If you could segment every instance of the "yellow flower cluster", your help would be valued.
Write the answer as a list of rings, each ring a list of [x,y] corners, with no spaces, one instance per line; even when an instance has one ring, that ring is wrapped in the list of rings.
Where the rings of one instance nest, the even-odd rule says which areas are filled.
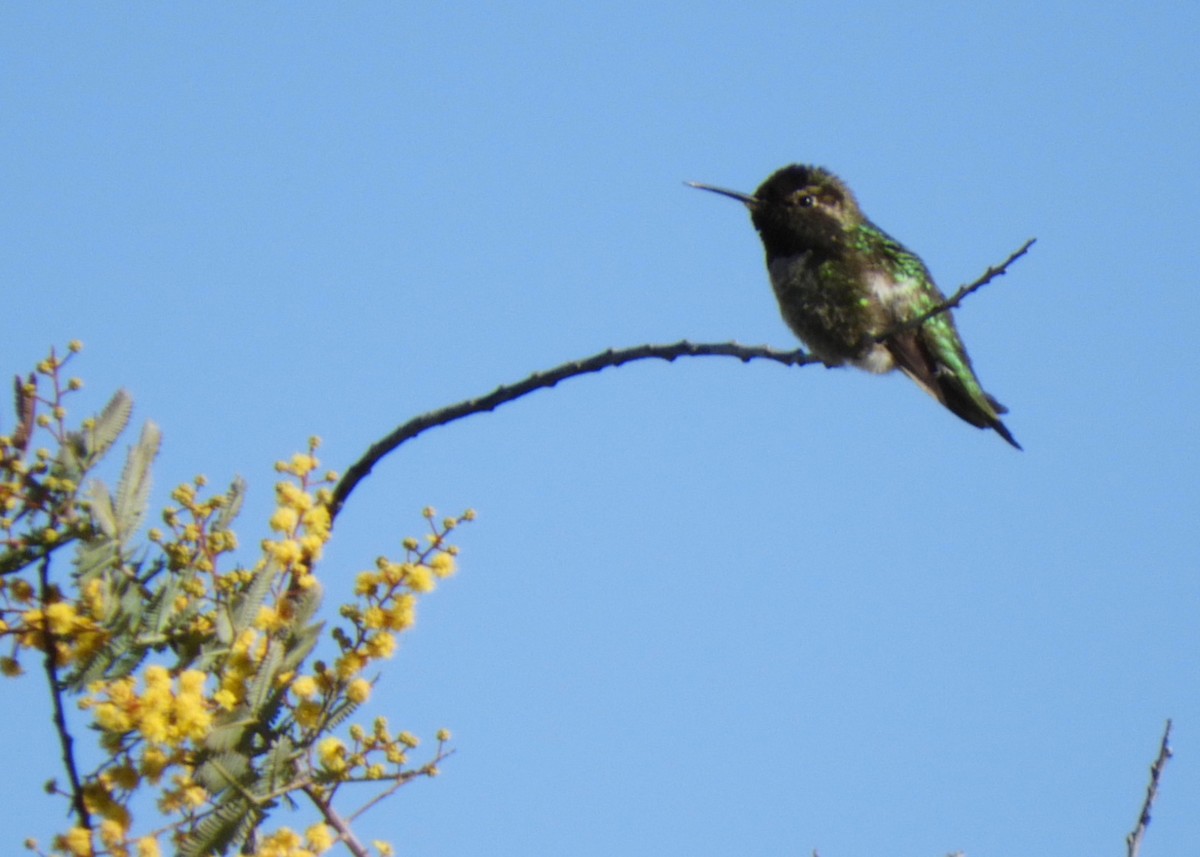
[[[394,735],[390,730],[386,718],[377,716],[370,731],[357,724],[349,728],[350,745],[333,736],[322,739],[316,746],[316,757],[319,767],[319,781],[330,783],[389,780],[403,782],[418,776],[436,776],[438,772],[437,764],[448,755],[447,744],[452,736],[448,729],[440,729],[437,734],[437,748],[433,759],[419,768],[407,768],[409,751],[419,746],[419,739],[405,730]]]
[[[285,827],[262,838],[258,847],[253,853],[254,857],[314,857],[329,850],[335,842],[331,831],[325,824],[317,823],[308,828],[303,837],[289,828]]]
[[[88,613],[79,611],[64,602],[56,590],[39,596],[45,602],[32,611],[25,608],[35,600],[29,582],[7,577],[11,572],[30,565],[57,548],[87,533],[88,524],[83,502],[77,497],[78,486],[54,452],[36,444],[47,433],[58,448],[68,442],[66,396],[84,385],[77,378],[64,381],[60,372],[83,345],[73,340],[63,358],[54,351],[37,364],[36,371],[17,382],[17,422],[9,434],[0,435],[0,568],[6,576],[0,579],[0,638],[8,637],[14,641],[13,654],[0,657],[0,674],[14,678],[23,672],[18,658],[21,648],[54,649],[56,665],[63,665],[92,653],[105,642]]]
[[[86,585],[79,603],[56,601],[16,613],[16,605],[32,601],[32,588],[26,580],[14,579],[6,588],[0,580],[0,592],[8,596],[8,609],[0,610],[0,635],[11,634],[15,640],[17,648],[28,648],[46,652],[53,645],[56,665],[62,666],[90,656],[107,643],[109,636],[96,619],[103,615],[104,603],[101,580],[92,580]],[[19,675],[21,671],[15,658],[10,658],[12,665],[0,664],[0,672],[11,675]]]
[[[19,388],[17,425],[0,442],[0,638],[12,644],[12,653],[0,657],[0,674],[18,675],[22,649],[52,652],[55,666],[73,666],[75,673],[64,671],[58,687],[82,692],[83,675],[123,675],[90,683],[79,706],[89,712],[105,758],[97,769],[74,780],[77,824],[53,840],[53,853],[75,857],[158,857],[219,815],[229,795],[213,778],[213,748],[205,744],[218,724],[224,735],[246,727],[264,739],[242,757],[246,794],[267,803],[313,787],[331,801],[342,782],[393,781],[436,775],[451,734],[441,729],[432,761],[410,769],[408,755],[420,742],[409,732],[392,733],[382,717],[370,729],[352,725],[347,739],[329,734],[350,708],[370,700],[374,682],[363,672],[371,663],[392,656],[400,634],[414,625],[417,599],[455,573],[457,549],[447,543],[448,534],[474,512],[436,522],[433,509],[424,510],[431,530],[422,540],[405,538],[403,560],[382,559],[355,580],[355,601],[340,610],[348,625],[335,629],[336,657],[304,665],[315,639],[316,579],[312,572],[331,536],[330,499],[336,473],[318,474],[317,441],[275,468],[282,474],[260,562],[248,568],[232,563],[239,542],[228,524],[244,489],[237,483],[227,495],[207,497],[202,475],[174,490],[160,526],[148,534],[162,556],[133,562],[120,554],[72,577],[60,584],[17,573],[72,541],[108,533],[107,519],[75,496],[79,487],[62,474],[60,453],[34,447],[37,432],[49,433],[58,449],[77,451],[97,422],[84,421],[82,435],[68,435],[63,395],[83,385],[58,375],[68,359],[50,355],[36,371],[51,382],[43,396],[34,375]],[[255,836],[255,857],[314,857],[329,850],[339,838],[323,823],[302,833],[286,828]],[[130,808],[145,787],[157,787],[157,810],[173,819],[151,836],[134,837]],[[178,656],[181,667],[133,666],[150,652]],[[268,758],[268,747],[294,747],[297,753]],[[98,448],[112,443],[110,417]],[[392,854],[389,844],[376,842],[380,855]]]
[[[341,701],[360,704],[369,698],[372,687],[360,673],[373,661],[390,657],[396,648],[398,635],[414,625],[417,597],[434,590],[438,581],[455,574],[457,548],[447,543],[447,535],[461,523],[475,519],[474,511],[436,523],[434,509],[425,509],[423,515],[431,524],[424,546],[414,537],[402,540],[406,556],[402,562],[379,557],[374,570],[361,572],[356,578],[354,591],[360,602],[343,606],[339,613],[350,625],[334,629],[333,635],[341,651],[332,667],[316,661],[313,674],[293,675],[288,686],[294,699],[292,712],[297,724],[315,737],[330,713]],[[436,760],[418,769],[405,769],[408,751],[417,746],[417,739],[409,733],[390,734],[385,720],[379,717],[370,732],[357,725],[350,728],[351,747],[332,735],[321,740],[314,749],[323,782],[399,779],[435,775],[450,735],[446,729],[438,733],[438,751]],[[293,518],[281,516],[281,523],[290,524]]]
[[[276,462],[275,470],[292,476],[296,481],[279,482],[276,486],[277,507],[269,522],[271,529],[282,536],[277,539],[267,539],[262,542],[263,553],[291,575],[293,586],[302,589],[311,587],[316,581],[311,576],[312,565],[322,557],[324,546],[331,536],[330,497],[328,485],[336,481],[336,473],[329,472],[318,478],[311,476],[320,465],[315,453],[321,441],[315,437],[309,439],[308,453],[297,453],[288,461]]]
[[[353,636],[346,634],[343,639],[355,641],[343,644],[343,653],[337,664],[337,673],[345,679],[353,676],[372,660],[389,658],[395,650],[397,634],[410,628],[414,624],[417,596],[435,590],[437,581],[455,574],[457,548],[445,542],[448,534],[462,522],[475,519],[475,511],[469,510],[459,517],[442,520],[440,528],[434,521],[436,514],[432,508],[426,508],[422,513],[432,526],[423,550],[416,539],[407,538],[402,543],[407,555],[404,561],[397,562],[384,557],[377,558],[375,570],[360,572],[356,577],[354,593],[362,600],[360,605],[344,607],[341,614],[353,623]]]
[[[219,671],[220,687],[213,699],[225,710],[231,710],[244,699],[249,682],[254,678],[265,655],[269,644],[269,638],[261,635],[254,629],[248,628],[240,633],[231,647],[222,667]]]
[[[167,507],[163,512],[163,521],[172,532],[172,537],[168,539],[161,530],[154,529],[148,534],[151,540],[158,543],[168,559],[168,566],[172,571],[193,570],[210,574],[216,574],[220,555],[233,552],[238,546],[236,536],[231,530],[218,528],[215,524],[218,514],[228,505],[228,498],[220,494],[200,500],[198,491],[207,485],[206,477],[199,475],[189,484],[185,483],[175,488],[171,495],[178,507]],[[188,594],[198,596],[204,594],[202,583],[192,587]]]
[[[103,731],[120,735],[136,732],[149,743],[173,748],[204,739],[212,726],[212,703],[203,692],[207,674],[196,670],[183,671],[175,682],[166,668],[160,665],[151,665],[144,670],[144,687],[141,693],[137,692],[135,678],[129,677],[111,682],[98,682],[93,685],[93,693],[81,702],[81,707],[92,710],[95,724]]]

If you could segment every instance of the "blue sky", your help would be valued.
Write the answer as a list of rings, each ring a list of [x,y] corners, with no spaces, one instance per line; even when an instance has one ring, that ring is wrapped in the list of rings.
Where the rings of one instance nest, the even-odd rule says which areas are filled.
[[[1176,718],[1175,751],[1143,855],[1179,853],[1200,843],[1200,558],[1196,253],[1200,198],[1200,10],[1192,3],[826,4],[655,4],[7,4],[0,12],[0,235],[0,370],[12,375],[71,338],[82,338],[80,416],[123,385],[165,433],[155,498],[200,471],[219,484],[241,473],[253,492],[238,532],[253,545],[271,508],[272,463],[322,435],[324,464],[341,470],[400,421],[605,348],[686,339],[793,346],[771,297],[758,240],[741,206],[682,186],[693,179],[749,191],[786,162],[817,162],[843,175],[873,220],[920,253],[948,292],[1036,235],[1035,249],[957,313],[983,384],[1012,409],[1007,422],[1026,452],[956,420],[903,378],[711,358],[638,363],[577,380],[426,435],[382,463],[349,501],[324,568],[328,597],[421,526],[420,507],[480,513],[462,533],[461,573],[424,604],[418,625],[387,670],[371,710],[421,735],[449,726],[458,749],[438,781],[416,783],[363,820],[363,833],[395,840],[405,855],[788,855],[1121,853],[1165,719]],[[62,826],[61,807],[38,789],[57,770],[43,690],[33,681],[3,685],[6,850]]]

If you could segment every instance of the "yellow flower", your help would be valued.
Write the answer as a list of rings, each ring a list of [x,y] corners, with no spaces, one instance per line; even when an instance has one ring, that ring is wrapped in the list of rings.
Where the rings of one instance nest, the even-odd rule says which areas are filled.
[[[333,837],[328,826],[321,823],[317,823],[308,828],[305,833],[305,838],[308,844],[315,852],[320,853],[325,851],[332,847],[333,843]]]
[[[291,470],[295,475],[300,476],[306,475],[314,470],[320,465],[314,455],[297,453],[293,455],[291,462]]]
[[[90,857],[93,853],[91,831],[85,828],[76,827],[69,830],[65,835],[55,838],[55,848],[64,851],[76,857]]]
[[[110,849],[119,844],[124,840],[125,831],[121,824],[111,819],[104,819],[100,825],[99,834],[100,838],[104,845]]]
[[[169,685],[170,681],[170,676],[168,670],[164,667],[160,665],[152,665],[146,668],[144,677],[147,690],[153,687],[159,688]]]
[[[436,585],[434,580],[433,573],[429,567],[424,565],[412,565],[407,568],[407,572],[406,581],[412,590],[423,593],[432,591]]]
[[[380,574],[384,582],[393,586],[401,581],[405,572],[406,565],[392,562],[385,557],[380,557],[377,561],[377,566],[380,570]]]
[[[323,547],[327,539],[326,535],[309,532],[300,539],[300,544],[302,548],[311,557],[316,560],[320,559],[323,553]]]
[[[103,613],[104,607],[104,593],[102,580],[97,579],[93,579],[86,585],[83,595],[88,611],[92,616],[100,617]]]
[[[157,840],[152,837],[148,836],[137,840],[136,849],[136,857],[162,857]]]
[[[388,632],[381,632],[372,636],[367,642],[366,648],[368,653],[372,658],[381,659],[390,658],[395,651],[396,643],[394,635]]]
[[[173,707],[174,724],[173,744],[185,739],[199,741],[207,736],[212,726],[212,714],[207,710],[202,696],[191,694],[180,694],[177,698]]]
[[[286,628],[288,624],[288,620],[280,615],[276,609],[268,605],[264,605],[260,607],[254,622],[254,626],[260,630],[270,632]]]
[[[354,702],[359,703],[365,702],[370,696],[372,688],[370,682],[363,678],[359,678],[350,682],[347,687],[346,694],[349,699]]]
[[[454,557],[447,553],[440,553],[431,559],[429,564],[434,574],[440,578],[445,578],[454,574],[456,569]]]
[[[193,808],[197,808],[204,804],[208,797],[206,790],[201,786],[193,784],[184,789],[183,796],[185,802]]]
[[[386,620],[386,616],[384,611],[381,607],[373,605],[367,608],[363,615],[363,626],[368,629],[378,629],[383,627]]]
[[[315,702],[307,701],[303,701],[295,708],[295,719],[298,725],[305,729],[314,729],[318,724],[321,711],[321,706]]]
[[[244,629],[235,641],[232,648],[233,653],[239,655],[244,655],[248,653],[251,647],[258,638],[258,633],[251,629]]]
[[[330,529],[331,521],[329,510],[327,506],[320,504],[312,507],[305,512],[302,519],[305,526],[308,531],[316,535],[327,535]]]
[[[140,764],[140,771],[152,784],[156,784],[169,763],[169,759],[159,747],[149,746],[143,752]]]
[[[348,652],[340,657],[336,663],[336,667],[337,673],[340,678],[347,679],[351,678],[359,673],[364,665],[364,661],[362,657],[352,652]]]
[[[142,713],[138,725],[138,729],[147,740],[156,743],[166,743],[169,735],[168,722],[165,711],[157,709],[152,709]]]
[[[290,482],[281,482],[276,485],[277,500],[281,506],[288,506],[298,510],[306,510],[313,505],[313,498],[296,485]]]
[[[273,557],[282,566],[290,566],[302,559],[302,550],[298,541],[291,539],[286,539],[278,542],[264,540],[263,545],[264,551]]]
[[[302,676],[295,679],[291,684],[291,688],[292,692],[302,699],[309,699],[315,695],[317,691],[316,681],[310,676]]]
[[[400,631],[405,630],[415,622],[415,612],[416,600],[411,594],[404,594],[397,597],[392,604],[386,611],[386,627],[391,630]]]
[[[297,510],[289,506],[284,506],[277,509],[270,519],[269,526],[274,530],[278,532],[290,534],[294,531],[299,521],[299,514]]]
[[[180,694],[197,695],[202,695],[207,676],[204,672],[197,670],[186,670],[179,676],[179,688]]]
[[[374,594],[378,586],[379,578],[375,573],[368,571],[363,571],[357,575],[355,583],[354,594],[361,596]]]
[[[285,827],[274,833],[264,837],[255,853],[260,857],[311,857],[311,852],[300,848],[301,842],[299,835],[290,829]]]
[[[337,773],[345,769],[346,765],[345,758],[346,749],[342,741],[335,737],[330,737],[320,741],[317,748],[318,758],[321,765],[330,772]]]
[[[96,706],[94,710],[95,723],[103,730],[114,733],[123,734],[133,730],[133,719],[125,710],[110,702],[105,702]]]

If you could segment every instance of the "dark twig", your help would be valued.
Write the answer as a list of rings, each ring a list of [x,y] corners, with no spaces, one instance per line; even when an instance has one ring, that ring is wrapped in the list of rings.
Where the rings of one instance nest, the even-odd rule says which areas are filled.
[[[875,342],[881,342],[901,332],[918,328],[933,317],[958,307],[964,299],[996,278],[1005,274],[1007,270],[1016,260],[1025,255],[1037,240],[1032,237],[1000,264],[989,268],[977,280],[958,289],[950,298],[908,321],[898,325],[876,337]]]
[[[53,705],[53,722],[59,739],[64,767],[70,784],[70,798],[73,810],[79,821],[79,827],[91,829],[90,815],[84,802],[83,790],[73,752],[73,739],[67,725],[56,661],[57,651],[56,639],[51,630],[47,609],[50,605],[51,587],[49,577],[50,553],[43,556],[39,566],[39,596],[42,607],[43,637],[45,648],[44,667],[47,677]]]
[[[1137,824],[1131,833],[1126,837],[1127,857],[1137,857],[1143,839],[1151,819],[1151,809],[1156,798],[1161,777],[1166,764],[1172,755],[1169,743],[1172,721],[1168,719],[1165,727],[1157,757],[1150,767],[1150,780]]]
[[[454,754],[455,750],[445,750],[439,741],[439,749],[434,759],[430,762],[418,769],[406,771],[396,777],[393,783],[389,788],[373,797],[346,818],[347,822],[353,822],[383,800],[416,778],[430,776],[435,772],[439,763]]]
[[[754,359],[767,359],[787,365],[803,365],[819,361],[802,350],[780,351],[764,346],[745,346],[734,343],[696,344],[685,340],[669,345],[644,345],[618,350],[611,349],[583,360],[569,362],[544,372],[535,373],[515,384],[501,386],[489,394],[420,415],[407,422],[370,447],[362,457],[346,471],[334,489],[331,504],[331,514],[335,516],[358,483],[370,473],[374,465],[405,442],[432,428],[478,413],[487,412],[539,389],[552,387],[566,379],[643,359],[656,358],[671,361],[684,356],[729,356],[748,362]]]
[[[356,857],[371,857],[368,849],[355,835],[346,821],[336,812],[331,803],[322,793],[320,788],[310,783],[304,786],[302,790],[317,808],[325,819],[337,832],[339,838]]]
[[[685,340],[669,345],[644,345],[618,350],[609,350],[582,360],[565,363],[548,371],[535,373],[517,383],[499,387],[489,394],[420,415],[407,422],[370,447],[364,455],[348,469],[334,488],[330,502],[330,517],[336,516],[354,489],[386,455],[427,430],[478,413],[487,412],[539,389],[552,387],[566,379],[643,359],[654,358],[672,361],[680,357],[707,356],[728,356],[747,362],[756,359],[766,359],[790,366],[800,366],[822,361],[802,350],[780,351],[764,346],[744,346],[734,343],[697,344]],[[1031,239],[997,266],[991,267],[976,281],[961,288],[949,299],[902,326],[890,330],[881,338],[886,338],[911,327],[917,327],[936,315],[957,307],[966,297],[1006,271],[1009,266],[1028,251],[1036,239]]]

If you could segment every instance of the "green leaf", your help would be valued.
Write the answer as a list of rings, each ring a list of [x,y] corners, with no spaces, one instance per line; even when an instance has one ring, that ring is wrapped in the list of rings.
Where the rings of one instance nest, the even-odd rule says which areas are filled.
[[[102,411],[94,419],[94,426],[86,437],[87,456],[92,463],[104,456],[126,427],[132,412],[133,402],[132,396],[123,389],[117,391]]]
[[[298,671],[319,640],[320,635],[324,628],[324,623],[317,623],[302,628],[291,636],[287,642],[287,650],[281,664],[280,672]]]
[[[229,751],[239,746],[242,742],[248,727],[253,726],[255,722],[247,716],[247,711],[245,705],[239,705],[235,710],[226,714],[229,719],[214,726],[205,738],[203,744],[205,750],[216,753]]]
[[[251,626],[258,616],[259,611],[281,570],[276,560],[270,560],[264,569],[256,573],[247,589],[243,591],[238,599],[232,615],[233,628],[236,634]]]
[[[211,794],[219,794],[233,785],[244,787],[251,779],[252,770],[250,760],[246,755],[232,750],[228,750],[205,759],[196,769],[193,775],[194,780]]]
[[[246,702],[256,719],[263,720],[261,713],[272,692],[278,690],[276,680],[281,671],[281,666],[283,659],[283,648],[278,641],[273,641],[268,645],[266,653],[247,690]]]
[[[271,746],[265,758],[263,766],[263,782],[268,792],[273,792],[291,783],[295,777],[296,771],[295,761],[301,754],[296,748],[291,739],[286,736],[280,736]]]
[[[85,495],[93,523],[100,534],[111,540],[116,540],[119,534],[116,515],[111,496],[103,482],[94,479],[90,484]]]
[[[230,845],[244,838],[258,821],[259,815],[245,798],[239,796],[235,799],[220,805],[185,837],[177,852],[178,857],[212,857],[212,855],[224,853]]]
[[[240,512],[244,501],[247,487],[245,480],[240,477],[236,477],[231,484],[226,494],[226,504],[215,517],[213,531],[229,530],[234,520]]]
[[[137,444],[130,450],[117,488],[115,508],[119,533],[127,540],[141,526],[147,510],[151,483],[151,466],[161,446],[161,431],[153,421],[146,421]]]

